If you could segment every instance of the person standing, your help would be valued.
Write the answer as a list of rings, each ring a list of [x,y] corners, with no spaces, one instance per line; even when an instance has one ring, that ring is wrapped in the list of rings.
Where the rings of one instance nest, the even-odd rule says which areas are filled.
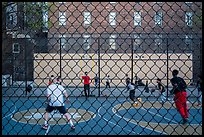
[[[140,79],[136,76],[138,75],[135,75],[135,89],[138,88],[139,84],[138,80]]]
[[[183,124],[186,124],[188,122],[189,112],[188,114],[187,98],[187,94],[186,90],[187,86],[186,83],[183,78],[177,76],[179,72],[178,70],[173,70],[172,73],[173,77],[170,81],[173,87],[173,89],[169,92],[172,94],[174,94],[174,99],[176,107],[181,116],[183,120]]]
[[[145,85],[144,90],[146,93],[149,93],[149,87],[148,80],[147,80]]]
[[[50,77],[48,82],[48,86],[52,84],[52,82],[54,79],[54,75],[50,75],[52,76]]]
[[[158,83],[157,87],[161,94],[160,95],[161,103],[164,104],[166,100],[165,93],[165,86],[162,84],[161,79],[158,78],[157,81],[157,85]]]
[[[126,79],[125,77],[125,79],[127,92],[129,90],[129,86],[128,85],[130,81],[130,79],[128,75],[129,74],[125,74]]]
[[[109,74],[106,78],[106,88],[110,88],[110,77]]]
[[[58,77],[57,78],[57,84],[58,82],[61,86],[62,84],[62,80],[60,76]]]
[[[82,76],[82,78],[84,81],[84,92],[86,97],[89,97],[90,95],[90,77],[88,76],[88,72],[85,72],[85,76]],[[88,94],[87,92],[88,90]]]
[[[71,119],[71,117],[66,110],[64,102],[63,95],[66,97],[66,101],[67,103],[69,102],[68,95],[65,88],[59,84],[59,81],[53,79],[47,89],[47,93],[48,105],[47,104],[45,115],[44,114],[45,121],[44,125],[41,127],[46,130],[48,129],[48,118],[49,118],[48,114],[52,112],[53,110],[57,110],[61,113],[66,117],[67,121],[70,125],[72,130],[76,129],[75,128],[75,127]]]
[[[200,75],[199,74],[198,79],[196,86],[198,92],[198,96],[197,99],[198,97],[198,102],[197,106],[201,106],[202,102],[202,92],[203,88],[202,90],[203,85],[202,80],[202,75]]]
[[[97,88],[99,83],[99,78],[96,73],[96,76],[94,78],[95,84],[95,88]]]
[[[131,83],[130,80],[127,80],[126,82],[128,89],[127,91],[126,90],[126,94],[129,89],[130,93],[129,91],[129,98],[131,99],[132,103],[133,106],[136,107],[138,106],[138,102],[134,99],[136,99],[135,96],[135,88],[134,84]],[[138,100],[139,100],[139,99],[138,98]]]

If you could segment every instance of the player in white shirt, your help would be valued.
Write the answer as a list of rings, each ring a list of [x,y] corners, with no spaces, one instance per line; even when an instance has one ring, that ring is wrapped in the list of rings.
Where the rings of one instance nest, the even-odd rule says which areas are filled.
[[[138,102],[134,99],[136,99],[135,96],[135,88],[134,84],[131,83],[130,80],[126,80],[127,88],[128,90],[126,92],[129,90],[130,92],[129,91],[129,96],[133,104],[133,106],[137,107],[138,106]],[[139,100],[138,98],[137,100]]]
[[[71,116],[67,113],[64,102],[63,95],[66,97],[66,102],[69,102],[68,95],[65,88],[61,85],[60,86],[60,81],[56,80],[53,80],[51,84],[51,85],[48,86],[47,91],[47,97],[49,101],[48,105],[46,109],[45,118],[45,123],[42,127],[42,128],[47,130],[48,128],[48,122],[47,124],[48,118],[48,113],[50,113],[54,110],[59,110],[60,113],[64,114],[64,115],[66,118],[68,122],[69,124],[70,122],[71,129],[73,129],[74,131],[75,128],[71,119]]]

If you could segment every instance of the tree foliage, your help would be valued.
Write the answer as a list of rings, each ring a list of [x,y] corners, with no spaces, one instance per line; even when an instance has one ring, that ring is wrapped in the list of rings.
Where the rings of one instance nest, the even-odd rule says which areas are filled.
[[[201,10],[197,10],[195,13],[194,17],[193,15],[193,20],[196,26],[200,28],[201,30],[202,28],[202,11]]]
[[[44,4],[44,2],[25,2],[24,9],[26,19],[25,20],[27,27],[34,30],[40,30],[44,27],[43,16],[43,10],[48,10],[48,9]]]

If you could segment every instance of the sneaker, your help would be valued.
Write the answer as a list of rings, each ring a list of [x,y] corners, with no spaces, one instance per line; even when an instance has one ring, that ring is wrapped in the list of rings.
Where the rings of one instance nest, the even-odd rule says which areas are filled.
[[[164,101],[160,101],[160,104],[164,105],[165,102]]]
[[[75,130],[75,126],[74,125],[70,127],[72,128],[70,129]]]
[[[45,125],[45,124],[40,128],[47,130],[48,129],[48,125]]]
[[[142,99],[141,98],[137,98],[138,101],[141,102],[142,102]]]
[[[197,104],[197,106],[201,106],[201,104]]]
[[[140,104],[137,103],[134,103],[133,106],[136,107]]]
[[[184,117],[182,125],[183,124],[187,124],[188,123],[188,119],[185,119]]]

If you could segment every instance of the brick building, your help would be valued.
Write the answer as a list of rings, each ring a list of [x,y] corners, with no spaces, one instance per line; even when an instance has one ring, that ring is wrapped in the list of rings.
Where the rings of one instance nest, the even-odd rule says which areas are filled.
[[[101,2],[103,3],[95,2],[56,2],[51,6],[52,12],[49,12],[49,19],[51,23],[50,27],[48,30],[48,38],[49,40],[48,45],[49,53],[72,53],[76,54],[97,53],[100,46],[100,53],[132,53],[132,48],[134,53],[190,53],[193,57],[193,65],[192,70],[188,67],[189,71],[193,71],[193,79],[195,80],[202,69],[201,60],[202,29],[201,16],[202,5],[201,2]]]
[[[36,14],[26,12],[22,8],[29,4],[25,2],[18,2],[2,10],[5,18],[2,21],[4,25],[2,26],[3,32],[3,58],[3,74],[10,74],[18,78],[13,80],[32,80],[34,77],[35,70],[33,62],[35,55],[42,53],[85,54],[98,53],[100,48],[100,53],[105,54],[113,53],[114,54],[125,53],[130,54],[132,53],[140,55],[147,53],[190,53],[193,57],[193,67],[191,71],[193,72],[193,79],[195,79],[202,69],[201,57],[202,33],[202,21],[201,17],[202,13],[202,2],[101,2],[103,3],[95,2],[46,2],[42,3],[38,2],[32,2],[33,5],[43,5],[48,7],[46,10],[42,8],[32,9]],[[44,28],[32,29],[26,23],[26,18],[34,23],[40,20],[44,22]],[[13,66],[19,67],[19,69],[14,70]],[[22,75],[15,76],[20,72]],[[97,60],[93,63],[97,64]],[[10,66],[8,68],[4,66]]]
[[[12,83],[10,82],[9,84],[13,84],[13,81],[29,81],[33,80],[33,57],[34,53],[43,52],[47,52],[47,32],[42,32],[44,31],[40,28],[33,28],[29,23],[28,25],[28,20],[34,19],[39,21],[42,20],[42,14],[39,16],[33,16],[33,14],[30,9],[26,11],[26,6],[30,6],[34,7],[37,3],[32,3],[18,2],[3,2],[2,5],[2,61],[2,74],[3,76],[7,75],[8,76],[12,79]],[[32,9],[34,12],[36,9]],[[31,21],[34,23],[35,25],[35,21]]]
[[[97,44],[93,38],[101,38],[108,39],[117,45],[115,45],[109,48],[114,51],[115,48],[117,51],[120,46],[119,42],[114,42],[121,38],[131,38],[135,39],[140,43],[144,42],[147,46],[151,45],[144,39],[155,39],[155,41],[149,43],[157,43],[162,44],[161,39],[167,37],[177,38],[188,41],[192,41],[193,38],[202,33],[201,24],[197,24],[193,19],[195,18],[199,18],[199,13],[202,8],[201,3],[197,2],[193,3],[193,2],[188,3],[180,2],[176,3],[172,2],[127,2],[105,2],[101,3],[97,2],[60,2],[56,2],[52,8],[52,12],[49,13],[49,18],[52,24],[49,30],[48,35],[50,42],[49,46],[50,52],[55,51],[59,48],[59,39],[61,36],[64,45],[63,46],[64,50],[69,49],[69,47],[76,43],[76,37],[78,41],[76,45],[81,46],[85,39],[89,39],[89,44],[87,45],[90,51],[95,48]],[[80,48],[79,52],[82,52],[84,49]],[[107,46],[109,47],[109,42],[107,42]],[[73,50],[69,50],[70,53]]]

